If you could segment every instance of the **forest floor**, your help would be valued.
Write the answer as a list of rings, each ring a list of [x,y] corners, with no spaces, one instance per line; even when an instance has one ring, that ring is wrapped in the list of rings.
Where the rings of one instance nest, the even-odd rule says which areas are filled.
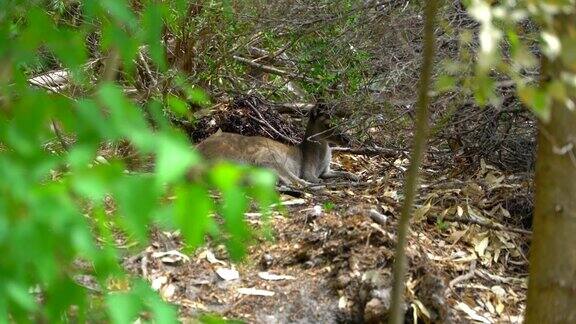
[[[281,195],[284,211],[274,213],[269,222],[274,238],[270,240],[260,238],[250,246],[246,259],[239,263],[231,263],[223,245],[209,243],[192,255],[183,255],[179,233],[154,231],[150,245],[138,254],[125,257],[124,265],[131,273],[144,277],[163,298],[178,307],[182,320],[192,319],[206,313],[253,323],[288,323],[385,322],[388,311],[397,223],[401,209],[403,176],[408,163],[407,159],[392,161],[377,156],[369,157],[356,155],[338,154],[334,159],[334,167],[354,172],[363,178],[357,183],[337,182],[299,198]],[[527,286],[527,252],[531,233],[513,224],[509,201],[529,185],[517,175],[506,175],[484,162],[471,176],[454,175],[427,162],[423,172],[417,208],[414,213],[408,242],[407,315],[408,322],[471,322],[492,323],[497,322],[520,323],[525,306]],[[246,219],[255,230],[265,227],[259,213],[246,213]]]

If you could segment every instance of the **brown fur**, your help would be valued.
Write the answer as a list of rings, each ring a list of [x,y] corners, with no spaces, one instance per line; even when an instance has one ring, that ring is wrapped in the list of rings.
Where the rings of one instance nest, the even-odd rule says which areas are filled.
[[[217,132],[198,144],[196,148],[209,160],[224,159],[272,169],[276,171],[281,182],[287,184],[298,184],[303,185],[320,182],[320,178],[329,178],[340,176],[356,179],[356,176],[346,172],[336,172],[330,170],[331,150],[328,144],[331,143],[341,144],[343,138],[330,127],[328,117],[316,108],[311,111],[305,135],[301,143],[295,146],[288,145],[266,138],[258,136],[245,136],[233,133]]]

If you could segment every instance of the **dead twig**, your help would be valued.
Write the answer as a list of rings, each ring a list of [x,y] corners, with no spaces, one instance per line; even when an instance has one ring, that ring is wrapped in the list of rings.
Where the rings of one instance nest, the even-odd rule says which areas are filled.
[[[299,74],[287,71],[277,68],[273,66],[261,64],[249,59],[235,55],[232,55],[234,59],[240,62],[261,70],[265,72],[291,78],[300,80],[316,84],[318,84],[318,81],[309,77]]]
[[[99,82],[101,83],[114,81],[118,72],[118,68],[120,64],[120,55],[117,49],[114,48],[109,51],[108,56],[104,61],[104,63],[101,80],[100,78]]]
[[[279,113],[302,113],[310,110],[316,105],[312,103],[300,102],[297,102],[293,103],[283,103],[273,104],[273,105]]]
[[[74,101],[74,99],[60,91],[69,85],[67,83],[69,75],[67,71],[61,70],[49,74],[45,74],[40,76],[28,79],[28,83],[32,85],[37,86],[46,90],[53,93],[60,95],[69,99]],[[51,126],[52,130],[56,136],[61,146],[64,151],[69,152],[69,146],[67,142],[66,142],[62,133],[54,118],[51,118]],[[58,78],[54,79],[50,76],[55,74]]]
[[[296,198],[300,198],[305,196],[305,192],[302,191],[288,186],[283,185],[283,186],[278,187],[277,189],[280,194],[283,194],[291,196]]]
[[[332,147],[332,151],[350,154],[363,155],[371,156],[380,155],[384,157],[396,157],[399,155],[405,155],[405,152],[400,152],[396,150],[384,148],[356,148],[336,147]]]
[[[472,260],[469,271],[467,273],[457,277],[450,281],[449,286],[451,290],[456,284],[470,279],[474,277],[475,272],[476,268],[476,260]]]
[[[51,120],[52,128],[61,146],[64,151],[69,152],[69,146],[67,142],[65,140],[62,134],[60,129],[56,123],[55,119],[53,117]]]
[[[526,279],[520,278],[508,277],[504,277],[497,275],[492,274],[484,270],[477,269],[476,271],[475,269],[475,274],[487,280],[490,280],[500,284],[505,283],[505,284],[518,283],[522,284],[526,283]]]
[[[273,127],[262,115],[254,105],[250,104],[247,105],[252,109],[253,112],[259,116],[256,118],[250,115],[249,117],[265,125],[266,126],[273,132],[285,140],[293,144],[299,143],[295,140],[280,132]]]
[[[351,187],[355,187],[368,186],[376,184],[375,182],[359,181],[338,181],[336,182],[326,182],[325,185],[330,188],[340,188],[345,187],[343,188]]]

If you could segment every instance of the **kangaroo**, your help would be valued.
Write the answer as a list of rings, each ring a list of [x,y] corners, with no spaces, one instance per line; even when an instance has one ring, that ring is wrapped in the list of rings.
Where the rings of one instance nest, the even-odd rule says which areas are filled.
[[[277,172],[280,182],[287,185],[294,184],[304,186],[320,182],[320,179],[325,179],[337,177],[346,177],[357,181],[357,176],[345,171],[334,171],[330,169],[331,155],[331,149],[328,143],[340,144],[344,143],[343,136],[335,131],[329,124],[329,116],[316,105],[311,111],[303,140],[297,145],[288,145],[266,138],[258,136],[247,136],[219,131],[198,144],[196,148],[209,160],[224,159],[272,169]]]

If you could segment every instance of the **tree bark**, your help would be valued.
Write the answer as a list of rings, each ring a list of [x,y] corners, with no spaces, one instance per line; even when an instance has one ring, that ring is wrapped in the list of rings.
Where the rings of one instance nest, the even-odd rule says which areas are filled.
[[[538,140],[539,144],[537,156],[535,186],[536,190],[534,228],[530,256],[530,276],[526,317],[526,323],[576,323],[576,118],[576,112],[564,102],[555,102],[552,107],[551,117],[548,123],[541,122]],[[549,64],[543,63],[543,75],[558,79],[562,72],[576,73],[576,65],[572,62],[563,62],[558,59]],[[555,21],[557,35],[576,40],[573,31],[573,23],[576,19],[576,15],[572,13],[572,17],[563,17]],[[570,99],[576,104],[575,90],[571,89]]]
[[[535,185],[536,189],[534,229],[530,255],[530,277],[526,323],[576,323],[576,166],[574,156],[576,154],[573,146],[576,142],[576,113],[560,105],[554,105],[550,122],[546,125],[540,124],[539,144]]]

